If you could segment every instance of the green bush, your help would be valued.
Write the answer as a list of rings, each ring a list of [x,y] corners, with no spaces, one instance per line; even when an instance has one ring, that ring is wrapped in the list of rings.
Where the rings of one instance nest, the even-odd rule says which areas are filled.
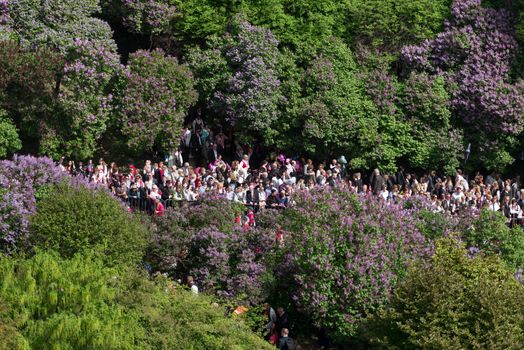
[[[6,315],[7,310],[5,305],[0,299],[0,350],[28,350],[29,346],[27,342],[24,337],[20,334],[14,325],[14,321]]]
[[[272,349],[269,345],[249,330],[245,324],[224,316],[224,310],[205,295],[196,295],[162,277],[152,280],[132,270],[106,267],[103,260],[90,253],[76,255],[71,259],[65,259],[53,252],[38,252],[29,259],[2,257],[0,261],[0,297],[5,303],[0,305],[0,349],[59,349],[63,350],[100,349],[143,349],[147,350],[172,349]]]
[[[249,330],[248,326],[236,320],[224,317],[224,309],[214,302],[211,298],[201,294],[197,296],[159,275],[154,282],[138,275],[133,277],[129,278],[130,292],[122,295],[121,302],[129,308],[141,315],[141,322],[145,330],[145,336],[140,342],[141,348],[155,350],[166,349],[222,350],[258,349],[256,350],[273,349],[270,345]]]
[[[0,299],[4,299],[7,310],[5,314],[6,318],[13,320],[16,327],[23,335],[32,349],[132,349],[140,329],[136,316],[125,312],[124,308],[116,304],[115,301],[121,281],[116,270],[102,266],[103,262],[90,256],[76,256],[71,260],[63,260],[55,253],[38,253],[29,260],[0,258]]]
[[[72,257],[75,253],[84,251],[88,249],[94,249],[102,255],[106,263],[110,265],[127,264],[136,264],[141,260],[146,244],[147,230],[139,221],[126,211],[119,201],[113,198],[107,193],[103,191],[94,191],[83,186],[73,187],[62,184],[49,190],[37,204],[37,214],[31,219],[32,241],[38,247],[57,250],[63,257]]]
[[[10,119],[6,117],[5,112],[0,108],[0,157],[5,157],[9,154],[17,151],[21,149],[22,145],[19,136],[18,131],[16,127]]]
[[[490,255],[499,255],[508,266],[515,269],[524,267],[524,235],[520,226],[516,226],[510,229],[507,224],[507,220],[502,213],[483,210],[468,229],[464,231],[462,238],[469,247],[477,247],[482,253]]]
[[[368,323],[369,337],[382,348],[393,349],[524,349],[524,288],[504,266],[497,257],[481,257],[471,258],[462,244],[455,240],[447,238],[438,242],[435,254],[430,265],[421,264],[412,269],[407,277],[398,287],[392,296],[389,306],[379,311]]]

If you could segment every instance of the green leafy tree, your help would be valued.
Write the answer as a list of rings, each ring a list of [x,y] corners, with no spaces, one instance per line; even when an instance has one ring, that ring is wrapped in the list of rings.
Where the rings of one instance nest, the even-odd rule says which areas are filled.
[[[3,301],[0,300],[0,350],[30,350],[29,345],[23,336],[19,332],[14,325],[14,321],[7,316],[7,309]]]
[[[285,72],[282,85],[288,101],[283,106],[285,111],[276,126],[279,133],[279,144],[282,148],[308,152],[321,158],[328,154],[336,155],[345,154],[353,168],[360,168],[378,166],[385,170],[395,169],[396,160],[406,154],[411,148],[408,125],[403,123],[394,116],[389,116],[381,113],[377,106],[367,94],[352,52],[344,43],[337,39],[331,39],[328,45],[316,48],[311,48],[303,59],[286,52],[282,61],[289,69]],[[307,62],[305,70],[299,67],[302,59]]]
[[[2,318],[0,325],[0,349],[10,349],[125,349],[166,350],[187,348],[192,349],[271,349],[270,345],[250,331],[247,326],[236,320],[225,317],[223,308],[204,295],[195,295],[162,276],[150,281],[143,273],[122,268],[110,268],[104,265],[104,261],[90,253],[76,255],[70,259],[64,259],[54,252],[39,252],[29,259],[0,257],[0,314]]]
[[[0,158],[6,157],[8,154],[13,153],[21,149],[22,145],[19,136],[18,131],[16,127],[12,122],[6,115],[4,111],[0,109]]]
[[[417,43],[434,36],[441,30],[444,20],[449,16],[451,0],[372,0],[368,1],[352,1],[347,12],[347,22],[348,39],[354,43],[359,43],[380,48],[387,51],[397,52],[404,45],[411,43]]]
[[[407,80],[403,83],[398,94],[400,110],[406,121],[411,127],[411,133],[414,141],[412,150],[409,154],[409,160],[412,166],[424,169],[435,168],[442,169],[448,174],[452,174],[460,166],[464,152],[463,134],[460,128],[452,127],[452,120],[450,96],[445,87],[446,83],[442,77],[430,77],[426,74],[411,74]]]
[[[388,307],[378,312],[372,317],[368,327],[372,339],[384,349],[520,349],[524,347],[524,287],[510,272],[505,269],[498,258],[469,257],[464,246],[455,240],[448,238],[439,241],[431,265],[420,264],[412,269],[405,279],[394,292]]]
[[[140,319],[145,331],[139,343],[141,348],[155,350],[181,349],[185,348],[199,350],[215,349],[219,350],[242,349],[254,349],[269,350],[273,348],[264,340],[250,331],[248,326],[237,320],[224,317],[224,309],[209,297],[202,294],[196,296],[166,278],[159,276],[152,281],[137,274],[132,274],[127,277],[127,282],[130,287],[130,292],[122,293],[119,302],[130,310],[140,315]]]
[[[24,141],[24,147],[33,142],[38,147],[43,139],[42,135],[48,128],[54,128],[54,114],[57,106],[56,85],[63,68],[63,57],[47,49],[29,50],[12,41],[0,41],[0,106],[6,113],[4,120],[8,116],[18,130],[20,139]]]
[[[141,260],[146,243],[147,235],[147,230],[138,220],[128,213],[119,201],[102,190],[95,191],[81,186],[74,188],[64,184],[51,188],[37,204],[37,213],[31,218],[32,243],[38,247],[55,250],[65,257],[70,257],[79,252],[92,249],[100,253],[107,265],[128,265],[136,264]]]

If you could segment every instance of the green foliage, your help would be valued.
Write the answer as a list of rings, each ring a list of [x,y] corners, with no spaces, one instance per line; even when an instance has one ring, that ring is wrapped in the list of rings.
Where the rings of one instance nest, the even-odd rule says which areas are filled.
[[[57,250],[63,257],[71,257],[78,252],[94,249],[100,254],[108,265],[132,265],[137,263],[141,260],[146,243],[147,229],[122,206],[117,199],[113,198],[105,191],[93,191],[82,186],[75,188],[62,184],[50,190],[37,204],[37,212],[31,220],[32,243],[38,247]]]
[[[128,283],[132,288],[132,293],[123,294],[119,302],[141,315],[141,322],[145,331],[145,337],[139,342],[143,345],[139,348],[155,350],[162,349],[191,349],[200,350],[215,349],[219,350],[242,349],[271,349],[270,345],[254,334],[250,332],[248,327],[239,321],[230,319],[224,317],[224,310],[210,298],[201,294],[196,296],[184,290],[181,286],[174,284],[167,279],[158,276],[154,282],[136,275],[128,278]]]
[[[15,152],[19,150],[22,146],[16,126],[12,122],[5,114],[5,112],[0,109],[0,158],[6,157],[7,155]]]
[[[508,227],[506,218],[502,213],[486,210],[482,210],[479,217],[474,220],[470,228],[463,233],[463,239],[469,247],[476,247],[483,253],[489,255],[499,255],[504,262],[510,267],[515,269],[524,267],[524,239],[523,232],[520,226],[515,226],[513,229]]]
[[[1,305],[0,314],[2,321],[0,325],[0,349],[62,349],[66,350],[89,349],[142,349],[146,350],[173,349],[270,349],[271,347],[239,321],[226,318],[222,309],[209,298],[203,295],[196,296],[160,276],[155,282],[140,274],[123,268],[117,269],[106,267],[103,261],[90,253],[75,256],[68,261],[51,252],[39,252],[30,259],[0,257],[0,300],[4,301]]]
[[[28,139],[33,142],[41,140],[43,131],[54,126],[54,116],[56,105],[56,82],[63,67],[63,58],[50,50],[44,49],[28,50],[13,42],[2,41],[0,45],[0,106],[19,129],[19,136],[25,143]],[[8,132],[13,136],[12,130]]]
[[[328,44],[310,50],[306,55],[308,64],[305,70],[296,66],[293,61],[297,59],[288,51],[282,61],[290,70],[281,73],[284,77],[282,86],[287,96],[286,111],[276,126],[281,136],[279,144],[282,148],[301,149],[315,155],[337,154],[345,153],[346,157],[353,158],[352,165],[367,166],[374,164],[387,152],[375,151],[375,155],[369,156],[366,152],[374,150],[378,142],[389,143],[389,140],[379,140],[377,134],[380,123],[376,108],[371,100],[364,93],[362,83],[357,74],[357,67],[352,53],[346,45],[337,39],[331,39]],[[362,159],[363,154],[366,154],[366,159]]]
[[[348,8],[347,21],[349,40],[359,43],[392,51],[396,51],[404,45],[420,42],[425,39],[435,36],[441,29],[445,18],[448,16],[451,0],[373,0],[363,1],[353,0]]]
[[[389,305],[372,317],[368,325],[369,337],[383,349],[520,349],[524,347],[524,287],[504,268],[499,259],[482,257],[470,258],[462,245],[453,239],[443,239],[438,242],[436,252],[430,265],[421,264],[413,268],[405,279],[394,292]]]
[[[0,258],[0,298],[5,301],[6,309],[5,314],[22,334],[32,349],[134,349],[135,340],[140,336],[140,327],[136,316],[125,311],[123,307],[114,302],[122,282],[116,270],[104,267],[102,261],[94,258],[90,255],[76,256],[70,260],[63,260],[53,253],[38,253],[29,260]]]
[[[16,328],[12,319],[7,316],[7,310],[6,306],[0,298],[0,350],[30,350],[29,345],[23,336],[19,332]]]

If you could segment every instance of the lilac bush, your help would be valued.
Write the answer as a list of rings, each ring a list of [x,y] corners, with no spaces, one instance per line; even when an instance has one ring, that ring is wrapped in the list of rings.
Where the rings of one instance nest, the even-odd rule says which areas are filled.
[[[217,75],[219,79],[211,84],[198,84],[202,89],[202,96],[210,96],[210,101],[205,101],[213,112],[224,121],[240,129],[250,130],[240,136],[248,139],[257,136],[270,137],[271,127],[278,117],[278,107],[283,101],[277,69],[279,57],[278,42],[270,30],[255,26],[242,19],[237,19],[223,38],[212,38],[208,43],[209,48],[205,50],[196,49],[190,52],[188,59],[191,67],[197,74],[198,79],[211,80],[207,74]]]
[[[288,232],[286,240],[286,252],[281,273],[291,276],[294,283],[291,292],[297,307],[311,318],[316,325],[330,329],[338,336],[347,336],[354,335],[360,322],[388,299],[392,289],[413,261],[430,256],[432,252],[432,243],[420,233],[417,227],[417,216],[418,206],[405,206],[401,203],[388,205],[371,197],[357,197],[343,190],[318,189],[311,192],[298,195],[296,199],[297,205],[284,213],[283,228]]]
[[[155,271],[165,272],[176,278],[184,278],[189,274],[194,276],[200,288],[209,293],[214,293],[228,300],[256,303],[261,302],[265,296],[264,278],[268,270],[268,261],[272,256],[274,245],[274,232],[265,225],[249,228],[248,230],[235,223],[235,217],[245,210],[243,206],[223,199],[215,198],[207,198],[199,204],[166,211],[166,215],[153,218],[151,223],[152,237],[146,260]]]
[[[444,30],[434,39],[425,41],[419,45],[403,47],[402,57],[407,66],[413,69],[425,70],[433,74],[445,77],[452,92],[451,104],[454,110],[463,121],[480,131],[499,132],[517,136],[524,128],[524,84],[522,80],[513,83],[509,81],[509,72],[518,48],[514,28],[514,19],[508,11],[481,7],[481,0],[456,0],[452,3],[450,20],[445,23]]]
[[[252,25],[242,20],[238,26],[238,33],[234,36],[227,38],[223,53],[233,69],[233,74],[223,89],[219,90],[215,93],[214,108],[222,112],[231,124],[248,125],[254,130],[260,132],[266,132],[278,116],[278,103],[280,99],[279,89],[280,83],[277,76],[276,69],[278,54],[278,41],[269,30]]]
[[[171,22],[175,17],[177,13],[174,1],[170,0],[123,0],[121,4],[122,20],[125,27],[129,29],[130,32],[148,35],[155,35],[164,34],[169,31]]]
[[[98,0],[71,1],[55,0],[41,1],[21,0],[9,2],[10,27],[21,47],[35,51],[35,49],[48,49],[60,55],[66,62],[64,69],[53,81],[54,93],[57,97],[57,102],[53,101],[53,109],[45,112],[44,117],[38,120],[39,131],[41,139],[40,152],[57,158],[63,155],[72,155],[77,158],[86,158],[92,156],[98,140],[106,128],[112,96],[110,82],[116,70],[120,69],[120,60],[109,24],[94,16],[101,11]]]
[[[176,57],[166,56],[162,50],[158,49],[153,51],[138,51],[131,55],[125,78],[126,84],[122,99],[119,103],[121,111],[119,121],[122,134],[127,137],[129,146],[133,149],[151,149],[154,145],[167,151],[176,145],[184,119],[190,107],[197,99],[197,94],[193,87],[193,76],[187,67],[178,63]]]
[[[0,252],[11,253],[25,243],[29,233],[29,218],[36,213],[36,201],[46,190],[46,186],[60,183],[66,181],[73,187],[84,187],[95,189],[96,185],[88,183],[86,179],[78,177],[71,177],[60,169],[54,161],[46,157],[39,157],[15,155],[12,160],[0,160]]]
[[[12,34],[11,23],[11,18],[9,12],[9,0],[0,0],[0,40],[9,39],[10,39]]]
[[[108,49],[116,49],[116,45],[112,37],[112,31],[108,23],[97,18],[96,14],[100,12],[99,0],[70,1],[58,0],[35,1],[31,0],[9,1],[9,14],[11,18],[11,28],[16,34],[22,45],[28,47],[45,47],[54,49],[65,55],[76,39],[91,40],[95,42],[97,47],[104,47]]]
[[[269,231],[255,229],[245,230],[237,226],[227,233],[221,232],[213,227],[202,229],[192,237],[189,254],[190,273],[195,276],[204,288],[210,292],[214,292],[220,296],[238,301],[246,301],[252,303],[259,303],[264,300],[263,276],[266,272],[266,266],[264,260],[268,255],[273,246],[274,241],[270,239]]]
[[[42,149],[45,153],[59,156],[61,152],[74,155],[81,159],[90,157],[96,148],[97,142],[105,131],[113,109],[113,96],[111,92],[112,78],[122,69],[117,51],[98,46],[96,42],[90,40],[76,39],[68,51],[66,58],[67,60],[61,82],[61,88],[58,97],[64,112],[64,117],[67,121],[66,125],[69,132],[60,143],[51,143],[49,149]],[[77,132],[77,138],[71,138],[70,133],[71,129]],[[51,129],[51,138],[57,136]],[[56,148],[63,148],[65,143],[65,150]]]
[[[14,156],[13,160],[0,160],[0,250],[6,254],[14,250],[18,244],[26,239],[29,232],[29,217],[36,212],[36,196],[39,189],[45,185],[58,183],[66,178],[66,174],[60,170],[50,158],[43,157],[21,156]]]

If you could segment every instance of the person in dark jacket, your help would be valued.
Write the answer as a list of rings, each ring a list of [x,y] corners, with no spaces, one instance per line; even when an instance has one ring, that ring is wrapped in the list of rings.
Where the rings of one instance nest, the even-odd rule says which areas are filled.
[[[378,195],[381,191],[384,185],[384,179],[380,173],[379,169],[374,169],[372,176],[371,174],[370,183],[371,187],[374,195]]]
[[[249,185],[249,189],[246,193],[246,204],[253,209],[254,212],[258,212],[260,203],[259,198],[259,193],[257,189],[255,188],[254,184]]]
[[[208,152],[208,156],[207,158],[209,163],[214,163],[219,157],[220,153],[218,149],[218,145],[214,143],[211,147]]]
[[[289,331],[287,328],[283,328],[281,333],[281,337],[279,341],[279,344],[278,349],[281,350],[293,350],[294,348],[294,343],[293,339],[289,337]]]
[[[289,319],[288,315],[282,307],[278,307],[276,312],[277,314],[277,319],[275,323],[275,330],[276,330],[278,334],[282,334],[282,330],[285,329],[289,329],[290,327]]]
[[[398,170],[398,172],[396,174],[396,182],[399,186],[400,187],[400,191],[405,191],[407,188],[407,184],[405,172],[403,167],[399,167]]]
[[[269,208],[277,208],[279,203],[278,202],[277,193],[276,189],[272,189],[271,191],[271,195],[269,196],[268,197],[266,201],[266,207]]]

